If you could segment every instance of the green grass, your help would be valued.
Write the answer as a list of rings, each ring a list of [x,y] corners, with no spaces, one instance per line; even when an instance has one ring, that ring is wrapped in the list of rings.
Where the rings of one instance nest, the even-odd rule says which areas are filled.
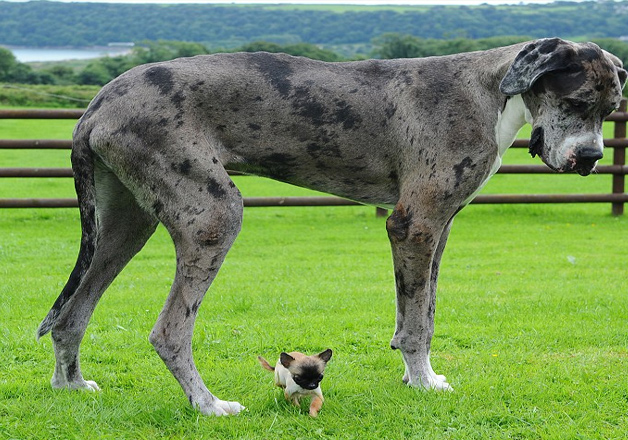
[[[12,107],[28,107],[41,108],[46,107],[53,108],[84,108],[98,92],[100,88],[99,86],[71,85],[52,85],[6,84],[0,86],[0,105]]]
[[[376,218],[371,207],[297,208],[247,208],[242,231],[201,308],[193,343],[197,364],[210,389],[221,398],[241,401],[249,409],[236,418],[206,418],[189,408],[187,400],[146,339],[166,297],[175,269],[172,243],[162,227],[106,292],[92,319],[81,351],[84,376],[100,383],[102,393],[55,391],[48,386],[54,362],[49,336],[36,343],[35,329],[57,296],[74,265],[80,232],[77,209],[0,210],[0,438],[121,439],[187,438],[192,439],[240,438],[457,439],[623,439],[628,428],[628,300],[625,286],[628,251],[624,238],[628,220],[611,216],[608,204],[469,206],[458,215],[442,265],[432,357],[436,371],[446,375],[456,391],[442,394],[409,389],[400,382],[403,370],[400,354],[387,348],[394,329],[394,280],[384,218]],[[287,404],[255,359],[258,354],[274,360],[281,350],[320,351],[328,346],[335,351],[322,385],[326,400],[318,420]],[[245,196],[309,194],[304,190],[244,176],[237,180]],[[527,192],[535,176],[498,176],[496,191]],[[33,179],[30,196],[55,195],[49,179]],[[0,198],[23,192],[16,181],[0,180]],[[540,183],[546,193],[568,188],[562,176],[552,176],[552,183]],[[583,187],[609,184],[608,176],[576,179]],[[41,137],[35,130],[23,137]]]

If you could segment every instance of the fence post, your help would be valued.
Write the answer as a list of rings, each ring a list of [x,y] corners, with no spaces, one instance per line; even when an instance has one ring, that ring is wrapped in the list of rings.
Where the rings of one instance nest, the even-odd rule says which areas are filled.
[[[612,181],[612,190],[613,194],[623,194],[625,191],[625,174],[614,174]],[[613,162],[614,165],[625,165],[626,161],[625,154],[626,156],[626,147],[614,147]],[[626,121],[614,121],[614,138],[626,138]],[[616,216],[623,215],[624,211],[624,202],[614,202],[612,205],[612,215]],[[619,110],[618,111],[623,112],[627,111],[627,99],[622,99]]]

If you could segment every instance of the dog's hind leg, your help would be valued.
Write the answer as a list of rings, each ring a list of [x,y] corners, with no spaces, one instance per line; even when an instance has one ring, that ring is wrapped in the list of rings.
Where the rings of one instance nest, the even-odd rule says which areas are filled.
[[[169,295],[150,336],[150,341],[168,368],[180,384],[192,405],[207,415],[238,414],[243,408],[239,403],[222,401],[214,396],[206,387],[194,363],[191,343],[195,321],[202,299],[215,277],[229,249],[240,231],[243,212],[243,203],[240,193],[218,161],[196,154],[193,161],[187,161],[183,171],[175,175],[153,177],[150,182],[157,187],[157,194],[168,194],[169,198],[159,205],[157,215],[168,230],[175,244],[177,263],[175,278]]]
[[[94,172],[95,198],[94,221],[84,222],[83,227],[87,228],[90,223],[95,227],[92,258],[75,291],[63,301],[56,303],[53,307],[53,319],[51,323],[52,337],[56,361],[54,373],[51,382],[54,388],[87,389],[98,390],[96,383],[84,380],[80,369],[79,356],[79,347],[84,335],[87,325],[97,303],[105,290],[130,260],[144,245],[154,231],[157,224],[157,219],[140,207],[133,196],[112,173],[102,166],[96,165]],[[40,335],[46,332],[40,329]]]

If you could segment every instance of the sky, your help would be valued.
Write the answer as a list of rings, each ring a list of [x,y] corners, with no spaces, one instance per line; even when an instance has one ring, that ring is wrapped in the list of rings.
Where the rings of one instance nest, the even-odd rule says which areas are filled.
[[[490,4],[494,5],[503,4],[534,4],[551,3],[555,0],[181,0],[77,0],[54,0],[52,1],[75,2],[110,3],[161,3],[165,4],[184,3],[218,4],[220,3],[269,4],[289,3],[296,4],[351,4],[374,5],[471,5]]]

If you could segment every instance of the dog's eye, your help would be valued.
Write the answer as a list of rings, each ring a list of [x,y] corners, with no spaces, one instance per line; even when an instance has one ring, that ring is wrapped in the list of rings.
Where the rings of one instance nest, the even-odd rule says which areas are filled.
[[[580,100],[574,99],[570,99],[566,101],[570,107],[577,112],[581,113],[586,111],[588,108],[588,104],[585,102]]]
[[[294,381],[298,381],[300,380],[300,376],[298,375],[294,375],[293,378]]]
[[[322,381],[324,376],[323,374],[320,374],[318,378],[319,381]]]

